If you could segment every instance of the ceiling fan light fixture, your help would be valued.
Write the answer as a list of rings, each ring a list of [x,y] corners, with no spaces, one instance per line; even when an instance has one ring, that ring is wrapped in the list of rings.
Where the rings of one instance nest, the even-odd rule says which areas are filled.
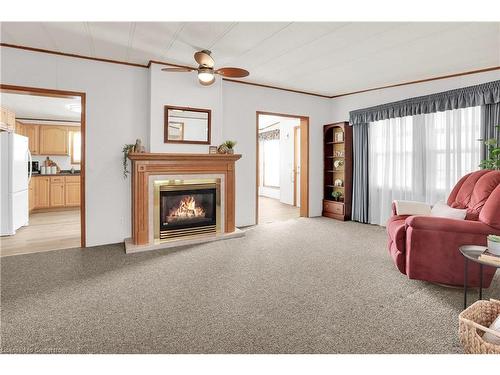
[[[199,69],[198,74],[198,78],[200,82],[206,83],[210,83],[214,81],[214,74],[212,70],[210,69]]]

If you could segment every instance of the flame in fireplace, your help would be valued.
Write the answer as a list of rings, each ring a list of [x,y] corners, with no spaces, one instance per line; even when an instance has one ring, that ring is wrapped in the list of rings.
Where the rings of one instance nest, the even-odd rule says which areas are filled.
[[[193,196],[184,196],[180,202],[178,207],[171,209],[169,214],[169,218],[186,218],[201,217],[205,217],[205,210],[201,207],[197,205],[195,200]]]

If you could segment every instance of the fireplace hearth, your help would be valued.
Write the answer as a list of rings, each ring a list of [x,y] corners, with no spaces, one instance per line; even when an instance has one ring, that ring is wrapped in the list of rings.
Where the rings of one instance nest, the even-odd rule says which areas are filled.
[[[179,238],[220,233],[220,179],[197,179],[195,180],[162,180],[154,182],[154,218],[155,240],[160,242],[172,240]]]

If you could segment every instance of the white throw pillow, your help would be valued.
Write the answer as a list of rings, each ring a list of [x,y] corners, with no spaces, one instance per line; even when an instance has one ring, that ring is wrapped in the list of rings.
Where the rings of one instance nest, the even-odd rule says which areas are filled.
[[[467,210],[465,209],[457,209],[449,207],[445,202],[438,202],[432,207],[431,212],[431,216],[440,217],[450,218],[455,219],[464,220],[466,216]]]

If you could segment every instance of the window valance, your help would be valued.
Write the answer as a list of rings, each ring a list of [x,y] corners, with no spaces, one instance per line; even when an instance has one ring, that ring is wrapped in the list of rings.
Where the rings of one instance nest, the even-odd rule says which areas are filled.
[[[275,130],[264,131],[266,132],[259,133],[259,141],[268,140],[279,140],[280,138],[280,129],[273,129]]]
[[[443,92],[424,96],[417,97],[357,110],[350,112],[350,125],[362,124],[392,118],[410,116],[437,112],[496,103],[500,103],[500,80],[482,84]]]

